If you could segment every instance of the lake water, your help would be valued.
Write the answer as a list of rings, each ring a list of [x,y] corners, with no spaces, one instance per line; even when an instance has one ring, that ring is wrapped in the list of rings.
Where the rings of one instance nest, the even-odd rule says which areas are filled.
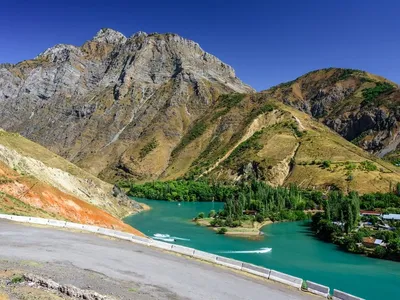
[[[222,236],[207,228],[194,225],[190,220],[200,212],[208,213],[211,209],[218,210],[223,207],[223,203],[206,203],[202,202],[192,203],[181,203],[140,199],[139,201],[151,206],[152,210],[128,217],[124,221],[148,235],[175,239],[174,243],[225,256],[270,268],[322,284],[344,291],[368,299],[400,299],[400,263],[370,258],[343,252],[337,249],[335,245],[316,240],[309,231],[306,222],[277,223],[266,226],[262,229],[266,236],[261,240],[251,240],[243,238]],[[262,251],[266,248],[273,248],[270,252]]]

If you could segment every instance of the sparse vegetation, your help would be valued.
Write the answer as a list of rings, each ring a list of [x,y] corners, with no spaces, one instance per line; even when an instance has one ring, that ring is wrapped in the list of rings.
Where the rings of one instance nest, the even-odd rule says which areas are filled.
[[[275,108],[275,106],[271,104],[267,103],[268,104],[265,104],[261,107],[257,109],[253,109],[249,114],[247,118],[246,123],[250,123],[254,118],[264,113],[273,111]]]
[[[364,171],[376,171],[378,169],[376,165],[370,161],[366,161],[368,160],[361,162],[360,165],[360,169]]]
[[[295,122],[291,122],[289,125],[289,126],[293,131],[296,136],[300,138],[301,137],[303,136],[303,132],[299,130],[298,124]]]
[[[229,109],[237,105],[243,100],[246,95],[244,94],[236,93],[233,93],[229,94],[221,95],[219,98],[218,106],[216,107],[223,107]]]
[[[159,144],[155,137],[150,142],[145,145],[140,151],[140,153],[139,155],[141,159],[145,158],[148,154],[156,148],[157,148]]]
[[[392,84],[385,82],[377,82],[375,87],[371,88],[367,88],[362,91],[362,94],[364,98],[364,99],[362,103],[363,107],[364,105],[373,104],[377,97],[378,97],[383,94],[391,91],[395,89],[395,88]]]
[[[172,155],[173,156],[180,152],[181,150],[191,142],[202,135],[205,131],[207,129],[207,125],[203,122],[201,121],[197,121],[189,131],[182,139],[180,144],[173,150]]]
[[[258,140],[261,136],[263,131],[262,130],[254,133],[250,138],[239,145],[231,154],[225,161],[225,164],[229,164],[232,160],[234,157],[238,156],[247,150],[252,149],[256,150],[260,150],[264,147],[259,143],[258,144]]]
[[[352,76],[356,74],[362,74],[366,72],[354,69],[342,69],[341,68],[342,72],[338,79],[341,80],[345,80]]]
[[[331,161],[329,160],[324,160],[321,165],[321,167],[327,169],[325,168],[330,168],[331,164]]]
[[[21,275],[15,275],[13,278],[12,276],[11,283],[16,284],[24,282],[24,277]]]

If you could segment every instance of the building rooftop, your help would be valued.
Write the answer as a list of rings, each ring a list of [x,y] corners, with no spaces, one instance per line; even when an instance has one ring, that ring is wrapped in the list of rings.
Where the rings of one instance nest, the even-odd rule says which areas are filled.
[[[382,216],[383,219],[388,220],[400,220],[400,214],[386,214]]]

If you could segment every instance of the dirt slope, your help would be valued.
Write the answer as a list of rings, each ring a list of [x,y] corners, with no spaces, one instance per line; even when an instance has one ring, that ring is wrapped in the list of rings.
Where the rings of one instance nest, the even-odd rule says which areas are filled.
[[[6,166],[4,163],[0,162],[0,213],[42,217],[70,221],[78,223],[88,224],[130,232],[135,234],[142,235],[140,232],[122,222],[122,221],[106,212],[71,195],[65,193],[51,186],[40,181],[32,176],[26,175],[22,175]]]
[[[137,230],[123,223],[119,218],[139,211],[143,208],[136,202],[131,200],[120,190],[114,186],[102,181],[41,146],[30,141],[17,134],[13,134],[0,130],[0,210],[5,213],[61,219],[86,224],[94,224],[99,226],[118,229],[139,234]]]

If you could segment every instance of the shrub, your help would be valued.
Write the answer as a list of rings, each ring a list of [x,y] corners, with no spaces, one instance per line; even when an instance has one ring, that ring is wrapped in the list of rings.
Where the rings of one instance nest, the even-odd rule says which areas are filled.
[[[142,160],[145,157],[159,145],[158,141],[154,138],[151,141],[145,145],[140,151],[139,155]]]
[[[14,284],[20,283],[24,281],[24,279],[21,275],[17,275],[15,276],[11,279],[11,282]]]
[[[237,220],[232,222],[232,227],[237,227],[241,226],[241,224],[240,220]]]
[[[224,234],[228,231],[227,228],[223,227],[221,228],[216,232],[219,234]]]
[[[364,161],[360,163],[361,167],[360,168],[365,171],[375,171],[377,170],[377,166],[373,163],[369,161]]]
[[[387,252],[386,248],[381,246],[377,246],[374,251],[374,256],[381,258],[385,257]]]
[[[211,210],[208,215],[209,218],[214,218],[216,215],[216,211],[215,210]]]
[[[331,161],[329,160],[324,160],[322,163],[322,167],[325,168],[329,168],[331,165]]]
[[[205,215],[204,212],[200,212],[197,217],[199,219],[203,219]]]
[[[258,223],[262,223],[264,220],[264,216],[260,214],[257,214],[256,216],[256,220]]]

